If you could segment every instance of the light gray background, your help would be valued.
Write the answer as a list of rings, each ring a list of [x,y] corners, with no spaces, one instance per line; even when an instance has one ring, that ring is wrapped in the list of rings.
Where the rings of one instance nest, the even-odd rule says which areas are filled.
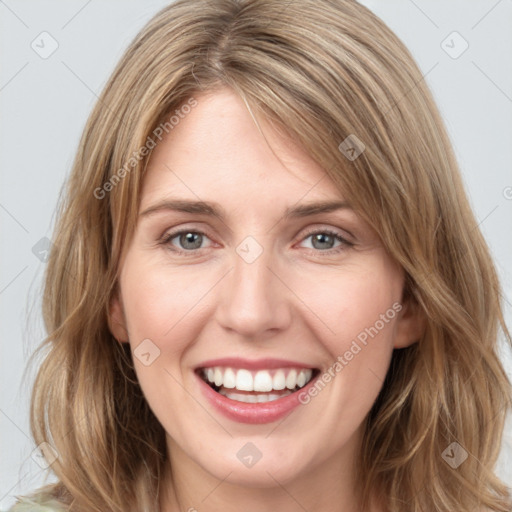
[[[34,447],[29,435],[28,420],[29,389],[33,373],[23,384],[21,378],[28,355],[44,336],[40,313],[40,288],[44,265],[31,250],[42,237],[52,237],[53,214],[60,187],[70,168],[80,135],[87,117],[108,76],[130,40],[149,18],[168,2],[161,0],[85,1],[0,0],[0,34],[2,51],[0,58],[0,227],[2,236],[0,274],[1,335],[0,384],[0,509],[7,509],[14,501],[14,495],[30,491],[43,483],[44,470],[30,457]],[[511,327],[512,277],[512,36],[512,0],[364,0],[364,4],[371,8],[402,38],[417,60],[444,116],[480,226],[493,252],[504,288],[507,320]],[[512,422],[508,423],[498,470],[503,479],[512,486]],[[48,50],[52,41],[40,33],[47,31],[58,43],[58,49],[45,60],[30,47],[33,41]],[[507,370],[512,374],[512,357],[504,352]],[[465,52],[453,59],[464,48],[465,40],[469,46]]]

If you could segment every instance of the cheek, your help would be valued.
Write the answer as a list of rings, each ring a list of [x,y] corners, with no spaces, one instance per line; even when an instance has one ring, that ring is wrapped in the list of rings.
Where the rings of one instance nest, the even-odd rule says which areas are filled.
[[[376,358],[389,353],[393,340],[393,325],[388,312],[394,313],[393,306],[401,297],[402,282],[400,276],[388,260],[379,253],[361,263],[339,268],[296,269],[292,272],[283,271],[283,277],[300,299],[294,303],[291,298],[289,306],[303,327],[310,330],[334,359],[351,349],[353,340],[358,340],[360,345],[366,347],[374,339],[380,342],[372,344],[372,355]],[[149,338],[168,353],[181,353],[192,340],[197,338],[208,319],[214,312],[215,288],[219,280],[219,269],[207,269],[205,265],[169,267],[153,261],[149,257],[139,254],[125,262],[122,280],[124,309],[131,343],[135,346],[143,340]]]
[[[172,345],[164,347],[166,351],[179,352],[187,341],[187,337],[180,335],[186,325],[189,330],[194,323],[189,320],[196,317],[201,308],[202,301],[210,288],[214,285],[214,275],[210,280],[208,272],[199,272],[199,265],[196,270],[179,268],[171,269],[145,261],[140,257],[138,262],[135,258],[131,261],[126,262],[124,278],[122,282],[123,296],[123,304],[131,343],[134,345],[144,339],[149,338],[162,348],[165,342],[167,346],[172,341]]]
[[[304,403],[312,401],[318,403],[326,416],[326,423],[332,426],[326,435],[339,436],[344,432],[353,430],[369,411],[382,387],[392,355],[395,329],[401,307],[402,278],[386,260],[376,260],[370,267],[351,267],[350,271],[333,273],[330,278],[320,282],[312,276],[304,283],[303,294],[309,289],[307,305],[313,311],[318,312],[318,319],[310,323],[310,327],[329,354],[329,360],[322,373],[316,390],[311,390],[311,395],[303,397]]]
[[[397,301],[400,297],[400,293],[394,293],[391,283],[379,282],[375,279],[357,282],[353,288],[346,287],[346,296],[343,300],[340,314],[337,321],[336,328],[339,338],[342,342],[337,349],[339,355],[343,354],[348,361],[355,359],[351,354],[369,361],[372,360],[379,361],[392,350],[394,335],[394,328],[396,320],[396,306],[400,307]],[[358,347],[362,348],[360,353]]]
[[[377,359],[381,355],[389,353],[393,344],[394,327],[398,316],[397,310],[401,309],[400,300],[402,292],[402,280],[399,272],[384,258],[375,258],[371,265],[357,266],[331,272],[328,276],[311,275],[295,285],[301,297],[305,297],[304,304],[315,316],[307,315],[312,319],[309,325],[334,359],[343,354],[353,346],[353,342],[357,341],[361,347],[367,347],[373,339],[379,342],[372,345],[372,351]],[[357,346],[352,350],[357,353]],[[370,353],[364,355],[370,358]]]
[[[367,415],[381,388],[391,357],[394,327],[397,316],[393,306],[401,297],[401,279],[381,256],[341,268],[313,267],[280,269],[279,276],[294,293],[276,283],[276,293],[281,293],[292,313],[292,321],[281,335],[304,339],[304,346],[317,354],[325,364],[323,375],[327,376],[319,392],[306,398],[303,406],[285,426],[288,430],[287,441],[274,442],[274,437],[259,442],[275,455],[273,473],[282,478],[306,464],[320,463],[346,443]],[[181,369],[187,367],[188,350],[215,321],[215,314],[220,298],[230,295],[219,295],[219,281],[226,270],[202,265],[172,268],[140,258],[127,261],[122,278],[123,299],[132,348],[148,337],[161,348],[162,356],[149,368],[136,363],[137,375],[148,402],[168,434],[200,459],[214,445],[220,459],[226,460],[227,449],[232,449],[232,440],[228,439],[222,444],[225,433],[185,389],[187,380]],[[303,440],[300,453],[293,450],[294,438]],[[180,411],[182,404],[188,404],[187,414],[175,415],[169,411]],[[278,455],[281,448],[286,452],[282,459]],[[221,470],[227,474],[232,469],[227,466]],[[289,463],[281,464],[284,457]],[[204,441],[204,449],[198,449]]]

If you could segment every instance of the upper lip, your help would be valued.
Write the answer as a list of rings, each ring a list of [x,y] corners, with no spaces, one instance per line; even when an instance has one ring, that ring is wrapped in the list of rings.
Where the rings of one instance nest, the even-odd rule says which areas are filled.
[[[196,366],[196,370],[204,368],[215,367],[227,367],[252,370],[260,370],[281,368],[294,367],[292,368],[315,369],[315,367],[307,363],[303,363],[298,361],[283,359],[272,358],[252,359],[230,357],[222,358],[207,360]]]

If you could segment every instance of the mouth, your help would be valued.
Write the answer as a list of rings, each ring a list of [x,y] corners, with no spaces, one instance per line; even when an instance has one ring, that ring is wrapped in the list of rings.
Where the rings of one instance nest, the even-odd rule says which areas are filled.
[[[298,392],[310,383],[318,374],[320,370],[315,368],[299,367],[289,367],[258,369],[239,368],[227,366],[210,366],[196,369],[197,375],[214,391],[232,401],[252,404],[259,403],[273,402]]]

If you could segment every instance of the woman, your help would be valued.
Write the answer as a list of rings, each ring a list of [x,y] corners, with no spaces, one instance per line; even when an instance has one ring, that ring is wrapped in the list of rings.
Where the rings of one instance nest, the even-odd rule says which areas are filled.
[[[49,336],[42,348],[49,350],[34,385],[31,420],[33,434],[59,480],[11,510],[37,510],[30,502],[70,511],[281,510],[410,511],[511,510],[510,492],[492,473],[512,389],[495,350],[499,328],[509,338],[501,313],[499,284],[487,249],[468,204],[444,126],[418,68],[400,41],[370,11],[353,1],[305,0],[285,5],[277,0],[184,0],[171,4],[148,23],[121,59],[86,126],[65,195],[46,276],[44,314]]]

